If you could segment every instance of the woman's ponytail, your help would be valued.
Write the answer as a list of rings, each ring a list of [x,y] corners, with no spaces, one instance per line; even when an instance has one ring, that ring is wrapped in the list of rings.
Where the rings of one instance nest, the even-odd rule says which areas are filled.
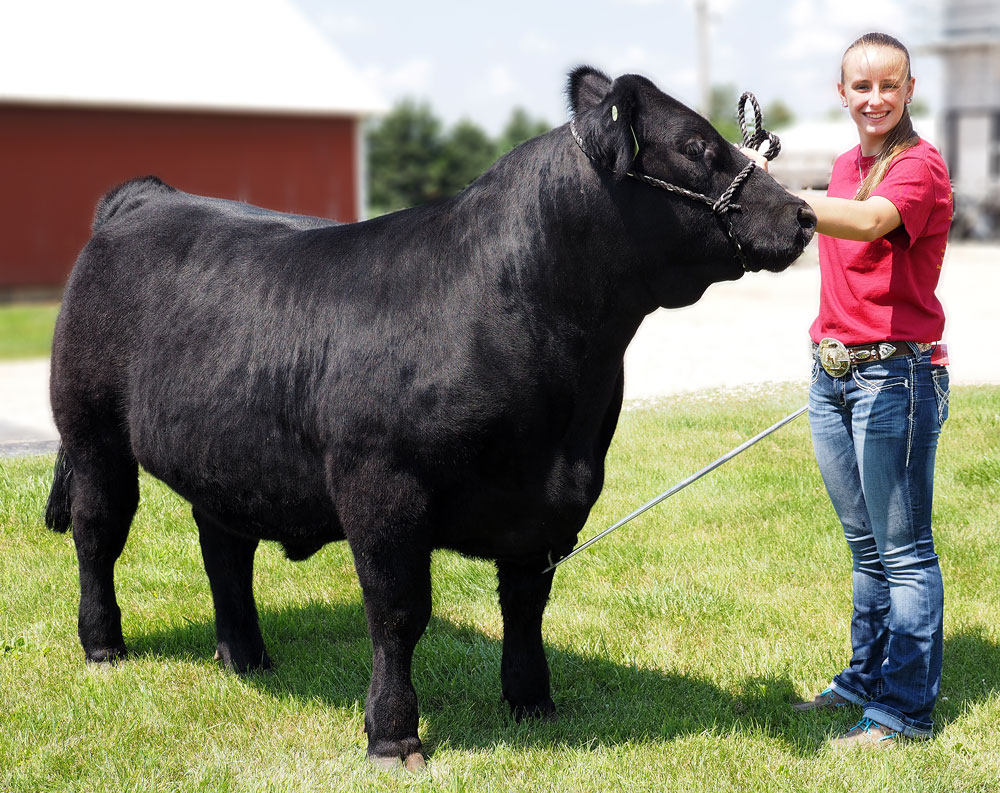
[[[868,174],[864,179],[855,198],[860,201],[867,199],[884,178],[891,164],[898,155],[919,143],[919,136],[915,133],[908,110],[904,108],[904,112],[896,126],[888,133],[882,149],[877,156]]]

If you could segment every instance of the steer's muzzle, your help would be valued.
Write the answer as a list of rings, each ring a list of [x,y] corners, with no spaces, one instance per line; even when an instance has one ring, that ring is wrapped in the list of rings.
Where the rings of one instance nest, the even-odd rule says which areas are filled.
[[[781,272],[801,255],[816,231],[817,217],[812,208],[804,201],[787,193],[768,208],[745,206],[742,217],[753,217],[757,222],[752,230],[740,230],[746,240],[744,247],[748,264],[747,269],[754,272],[762,270]],[[754,217],[754,209],[761,213]]]
[[[797,218],[800,226],[803,232],[803,247],[808,244],[815,232],[818,220],[816,214],[808,204],[804,204],[798,209]]]

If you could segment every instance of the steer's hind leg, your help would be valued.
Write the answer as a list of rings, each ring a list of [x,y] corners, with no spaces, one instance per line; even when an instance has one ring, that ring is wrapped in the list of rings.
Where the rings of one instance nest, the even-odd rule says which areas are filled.
[[[72,462],[70,493],[73,537],[78,563],[81,593],[78,616],[79,637],[87,660],[91,662],[110,662],[127,656],[121,625],[121,614],[114,591],[114,566],[124,547],[139,498],[137,465],[128,452],[106,447],[83,452],[68,448],[66,452]]]
[[[258,540],[243,538],[232,533],[216,520],[196,508],[192,512],[198,526],[202,554],[212,593],[215,615],[217,642],[217,657],[228,667],[242,674],[271,668],[271,660],[268,656],[260,630],[258,616],[252,589],[253,566]]]
[[[543,646],[541,629],[543,612],[550,593],[553,571],[542,573],[545,563],[521,564],[505,561],[497,561],[498,589],[504,628],[501,670],[502,696],[508,703],[515,718],[540,717],[555,720],[556,714],[555,707],[550,695],[550,676]]]

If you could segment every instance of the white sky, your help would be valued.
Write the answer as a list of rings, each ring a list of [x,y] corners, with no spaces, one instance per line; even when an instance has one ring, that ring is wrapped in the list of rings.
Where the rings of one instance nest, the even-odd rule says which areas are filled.
[[[449,124],[465,116],[495,134],[518,105],[555,126],[568,118],[564,96],[567,72],[575,66],[586,62],[614,76],[631,71],[650,77],[664,91],[693,106],[697,104],[694,0],[585,0],[554,2],[543,0],[504,0],[488,3],[441,0],[294,0],[357,69],[362,71],[389,104],[404,96],[428,100],[436,114]],[[711,82],[753,91],[764,106],[780,97],[799,119],[817,118],[840,106],[835,91],[841,53],[859,34],[878,29],[898,37],[910,48],[918,95],[933,109],[940,105],[938,58],[920,52],[920,44],[936,38],[940,0],[711,0]]]

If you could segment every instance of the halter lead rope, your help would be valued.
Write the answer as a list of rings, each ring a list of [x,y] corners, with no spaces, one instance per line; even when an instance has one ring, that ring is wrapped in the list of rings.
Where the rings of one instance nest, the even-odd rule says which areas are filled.
[[[715,199],[645,174],[628,171],[626,175],[650,185],[708,205],[719,220],[724,221],[727,234],[738,260],[745,271],[749,269],[742,247],[736,235],[730,213],[734,210],[741,210],[741,206],[732,200],[736,192],[749,177],[756,166],[751,160],[740,172],[719,198]],[[780,140],[775,134],[763,128],[761,111],[753,92],[744,92],[737,103],[737,116],[745,147],[756,149],[767,139],[769,146],[763,156],[770,161],[780,152]],[[592,155],[588,152],[576,128],[575,118],[570,121],[570,132],[583,153],[594,162]],[[754,130],[752,134],[748,132],[745,117],[745,104],[749,99],[754,111]],[[613,118],[617,121],[617,108],[613,107]],[[636,140],[636,155],[638,152],[638,144]]]
[[[565,556],[554,561],[550,550],[548,558],[549,566],[541,572],[546,573],[572,558],[604,537],[704,476],[809,410],[807,405],[800,408],[703,468],[652,499],[614,524],[575,548]]]
[[[780,152],[781,147],[780,140],[775,134],[763,128],[761,110],[754,94],[750,92],[744,92],[739,99],[737,106],[737,117],[745,147],[757,150],[764,140],[769,140],[769,149],[762,155],[769,161],[775,158]],[[752,135],[748,133],[745,117],[745,105],[748,99],[751,103],[754,111],[754,131]]]

